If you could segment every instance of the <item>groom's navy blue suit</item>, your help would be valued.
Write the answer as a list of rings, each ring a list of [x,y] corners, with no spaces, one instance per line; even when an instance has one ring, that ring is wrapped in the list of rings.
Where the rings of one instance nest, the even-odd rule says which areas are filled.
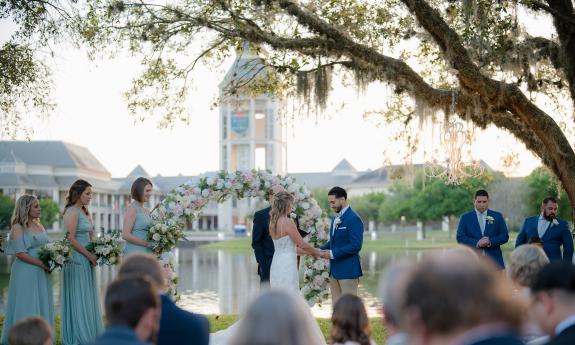
[[[559,224],[557,225],[550,223],[541,240],[544,250],[550,261],[562,259],[571,263],[573,255],[573,240],[571,232],[569,230],[567,222],[559,218],[556,218]],[[539,214],[525,219],[523,226],[516,240],[516,247],[520,245],[528,243],[529,239],[535,237],[539,237],[538,228]],[[561,245],[563,245],[563,256],[561,253]]]
[[[252,245],[258,265],[258,274],[260,277],[261,282],[267,282],[269,281],[271,265],[275,249],[274,245],[269,233],[269,227],[271,206],[255,212],[253,220],[252,241]]]
[[[493,217],[492,221],[486,220],[485,225],[484,234],[482,234],[479,222],[477,216],[475,209],[461,216],[457,231],[457,242],[471,247],[476,248],[478,241],[483,237],[488,237],[491,243],[490,247],[480,248],[485,254],[493,259],[501,269],[505,269],[502,253],[500,246],[508,242],[509,238],[507,226],[501,213],[487,209],[487,217]]]
[[[359,252],[362,246],[364,226],[360,217],[349,207],[344,214],[340,216],[340,224],[334,227],[334,222],[336,218],[332,219],[330,230],[330,240],[320,249],[331,251],[333,257],[330,261],[330,275],[337,280],[354,279],[359,278],[362,274]]]

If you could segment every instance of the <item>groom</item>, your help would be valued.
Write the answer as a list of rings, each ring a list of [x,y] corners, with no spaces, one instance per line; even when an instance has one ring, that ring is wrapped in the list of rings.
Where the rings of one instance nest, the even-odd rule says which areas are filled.
[[[349,293],[357,295],[359,277],[362,276],[362,272],[359,253],[362,247],[364,226],[362,221],[358,215],[351,209],[347,202],[347,193],[342,187],[333,187],[328,193],[328,200],[330,208],[336,213],[336,217],[332,221],[330,229],[330,239],[322,248],[322,257],[330,260],[330,288],[333,306],[342,294]]]

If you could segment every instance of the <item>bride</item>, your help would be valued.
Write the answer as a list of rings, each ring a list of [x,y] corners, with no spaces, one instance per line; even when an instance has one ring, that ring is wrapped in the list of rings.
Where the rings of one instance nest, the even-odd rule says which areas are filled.
[[[275,194],[273,200],[270,216],[269,232],[274,244],[275,249],[270,271],[270,285],[271,289],[287,291],[299,299],[303,299],[300,294],[298,269],[297,264],[297,252],[320,256],[320,251],[305,242],[299,233],[294,222],[289,216],[293,207],[294,198],[290,193],[283,191]],[[242,329],[242,319],[240,321],[224,330],[211,334],[210,341],[210,345],[229,345],[232,341],[239,328]],[[325,345],[325,340],[318,325],[308,308],[307,313],[307,319],[300,321],[308,323],[308,329],[311,329],[311,338],[307,344],[314,345]],[[269,319],[270,326],[275,320]],[[259,325],[263,328],[267,325]]]

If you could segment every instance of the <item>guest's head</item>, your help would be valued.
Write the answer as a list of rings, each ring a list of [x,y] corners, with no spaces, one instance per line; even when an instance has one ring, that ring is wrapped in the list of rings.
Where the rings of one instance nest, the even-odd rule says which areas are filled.
[[[329,206],[334,212],[338,213],[347,206],[347,192],[342,188],[337,186],[330,189],[328,193],[328,200]]]
[[[447,254],[453,257],[456,256],[460,256],[466,259],[472,259],[477,261],[481,261],[481,257],[476,249],[470,247],[466,245],[458,244],[451,248],[447,251]]]
[[[557,217],[558,204],[556,199],[553,197],[549,196],[549,197],[544,198],[541,205],[541,211],[544,218],[550,221]]]
[[[333,308],[331,335],[331,343],[344,343],[348,341],[352,341],[362,345],[370,345],[371,333],[371,328],[365,307],[362,301],[358,296],[351,294],[345,294],[338,299]]]
[[[383,308],[384,322],[390,336],[402,332],[403,319],[402,306],[405,296],[405,289],[410,275],[415,268],[415,263],[406,259],[391,263],[384,274],[380,286],[380,296]]]
[[[38,220],[41,214],[41,210],[38,199],[34,196],[30,195],[23,195],[17,199],[13,212],[11,220],[11,225],[19,224],[23,227],[28,227],[29,222]]]
[[[403,306],[404,313],[411,344],[448,343],[470,330],[477,327],[496,323],[504,325],[512,331],[518,330],[523,320],[523,314],[522,305],[517,301],[513,300],[510,293],[512,289],[504,278],[485,262],[455,254],[446,253],[442,255],[431,255],[421,262],[411,275],[407,284]]]
[[[487,191],[485,190],[481,189],[476,191],[474,198],[474,205],[477,210],[482,213],[484,212],[488,209],[489,201],[489,195]]]
[[[292,210],[294,199],[293,195],[287,192],[279,192],[273,196],[273,200],[272,207],[270,213],[270,222],[269,227],[270,233],[272,237],[276,238],[280,236],[279,231],[277,225],[278,220],[283,216],[289,215]]]
[[[166,274],[155,256],[147,253],[131,253],[123,259],[119,269],[118,275],[121,279],[124,276],[135,276],[133,275],[148,276],[156,286],[156,289],[160,292],[164,292],[166,288]]]
[[[144,177],[139,177],[132,183],[131,190],[131,198],[140,203],[144,203],[149,200],[152,193],[153,187],[152,182],[148,179]]]
[[[556,328],[559,323],[575,313],[575,266],[571,263],[564,261],[553,261],[540,270],[531,288],[533,299],[533,312],[540,326],[548,335],[553,336]]]
[[[105,308],[106,318],[108,326],[126,326],[134,330],[139,339],[144,342],[150,342],[155,343],[158,329],[161,311],[161,306],[158,293],[153,283],[147,276],[136,275],[128,276],[126,275],[116,280],[109,285],[106,292],[105,303]]]
[[[8,336],[8,343],[11,345],[48,345],[52,344],[52,331],[50,326],[42,317],[33,316],[18,321],[10,328]]]
[[[542,248],[543,246],[543,244],[540,237],[538,236],[533,236],[528,239],[528,244],[529,244],[535,245]]]
[[[76,206],[81,207],[87,214],[87,205],[89,204],[92,197],[92,185],[86,181],[81,179],[79,179],[74,182],[70,188],[66,197],[66,202],[65,209],[71,206]]]
[[[311,326],[315,321],[310,312],[309,308],[300,296],[297,296],[281,290],[269,290],[256,298],[248,309],[244,317],[240,322],[239,327],[230,345],[296,345],[309,344],[316,334]]]
[[[543,250],[539,246],[533,245],[522,245],[512,251],[508,265],[508,273],[511,280],[516,284],[522,287],[530,287],[534,282],[537,275],[541,268],[548,264],[549,260]]]

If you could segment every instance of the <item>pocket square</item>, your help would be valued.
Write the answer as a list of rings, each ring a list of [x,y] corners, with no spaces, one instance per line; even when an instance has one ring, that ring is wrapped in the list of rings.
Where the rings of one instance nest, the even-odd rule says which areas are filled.
[[[336,229],[343,229],[341,230],[346,229],[347,229],[347,227],[339,227]]]

